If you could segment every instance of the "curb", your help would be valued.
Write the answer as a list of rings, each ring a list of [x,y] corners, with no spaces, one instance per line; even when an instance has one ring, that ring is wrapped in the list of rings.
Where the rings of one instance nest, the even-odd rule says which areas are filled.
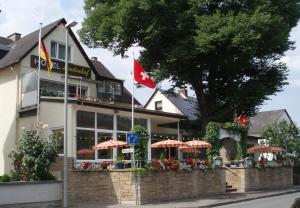
[[[244,202],[260,199],[272,197],[284,195],[289,194],[300,192],[300,189],[297,190],[289,191],[281,193],[276,193],[268,195],[262,196],[251,197],[243,199],[231,201],[217,203],[209,205],[198,206],[197,208],[206,208],[217,207],[226,205],[239,203]]]

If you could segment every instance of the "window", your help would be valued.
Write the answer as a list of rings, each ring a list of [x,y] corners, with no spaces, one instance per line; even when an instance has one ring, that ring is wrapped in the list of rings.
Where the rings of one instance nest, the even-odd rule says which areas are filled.
[[[40,83],[41,92],[42,96],[48,96],[59,97],[63,97],[64,93],[64,84],[62,83],[48,82],[50,81],[41,80]]]
[[[156,101],[155,104],[155,110],[162,110],[162,101]]]
[[[37,90],[37,76],[35,72],[28,72],[30,73],[26,73],[22,75],[22,93],[26,93],[31,92]]]
[[[54,58],[65,61],[65,45],[63,44],[52,41],[51,42],[51,57]],[[68,46],[68,61],[71,61],[71,48],[72,47]]]
[[[104,149],[102,150],[98,150],[98,159],[112,159],[112,153],[113,153],[112,149]],[[107,133],[99,132],[98,135],[97,139],[97,143],[99,143],[111,140],[112,138],[112,133]]]
[[[147,129],[147,120],[142,118],[134,118],[134,125],[140,125],[146,129]]]
[[[104,81],[100,81],[98,84],[97,89],[98,87],[98,93],[104,93],[118,95],[122,95],[122,84],[118,82]],[[98,97],[100,97],[99,95]]]
[[[98,129],[102,129],[113,130],[113,115],[110,115],[97,113],[97,127]]]
[[[62,128],[58,128],[60,129],[52,129],[53,135],[53,136],[55,139],[57,143],[58,154],[60,155],[64,154],[64,129]]]
[[[127,117],[125,117],[117,116],[117,130],[122,131],[130,131],[131,127],[131,118]]]
[[[130,131],[132,123],[131,125],[131,119],[132,118],[128,117],[117,116],[117,130],[120,131]],[[147,120],[142,118],[134,118],[134,125],[140,125],[147,129]]]
[[[63,97],[64,95],[64,84],[62,83],[52,82],[44,80],[42,80],[40,81],[41,95],[44,96],[59,97]],[[71,85],[69,85],[68,88],[68,93],[70,97],[74,97],[79,89],[79,86]],[[86,92],[87,89],[85,88],[86,89],[82,89],[82,95],[84,96]]]
[[[81,111],[77,111],[77,127],[90,128],[95,128],[95,113],[93,112]]]
[[[94,160],[95,158],[95,150],[94,150],[91,148],[95,145],[95,141],[94,137],[95,135],[94,131],[86,130],[77,130],[76,138],[77,142],[77,149],[76,153],[77,155],[77,159]]]

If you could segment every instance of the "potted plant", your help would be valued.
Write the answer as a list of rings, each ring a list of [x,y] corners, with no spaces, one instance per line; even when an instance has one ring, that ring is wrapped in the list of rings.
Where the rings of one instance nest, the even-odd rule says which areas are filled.
[[[119,154],[121,155],[118,155],[117,160],[115,167],[118,169],[124,169],[125,165],[124,164],[124,160],[125,158],[123,154]]]

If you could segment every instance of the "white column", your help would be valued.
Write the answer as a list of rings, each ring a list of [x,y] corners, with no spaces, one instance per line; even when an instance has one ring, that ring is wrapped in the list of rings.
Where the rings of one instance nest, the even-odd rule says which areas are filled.
[[[177,121],[177,136],[179,141],[183,141],[182,140],[180,132],[180,121]],[[182,154],[179,150],[179,147],[178,150],[178,159],[181,160],[182,158]]]
[[[113,116],[114,117],[113,120],[113,130],[114,128],[113,133],[113,140],[117,140],[117,115],[115,112]],[[113,148],[113,160],[117,160],[117,148]]]
[[[151,159],[151,118],[148,118],[147,121],[147,128],[149,136],[148,145],[148,161],[152,160]]]

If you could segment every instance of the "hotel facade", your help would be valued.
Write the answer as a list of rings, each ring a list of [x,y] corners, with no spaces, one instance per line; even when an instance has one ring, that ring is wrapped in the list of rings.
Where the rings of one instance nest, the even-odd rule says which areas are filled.
[[[41,59],[40,84],[40,104],[39,123],[47,126],[42,132],[46,138],[51,134],[55,134],[59,139],[61,153],[63,154],[64,104],[64,78],[65,52],[66,48],[65,37],[68,33],[68,42],[67,46],[68,54],[68,90],[69,94],[68,103],[68,139],[68,157],[73,158],[77,161],[87,160],[91,161],[116,160],[118,155],[118,150],[95,151],[91,148],[96,144],[110,139],[119,140],[126,140],[126,133],[131,129],[131,95],[124,86],[124,81],[114,77],[106,67],[94,57],[90,59],[86,54],[73,32],[65,27],[66,23],[65,19],[61,19],[42,28],[42,38],[53,62],[53,71],[49,77],[45,62]],[[39,30],[37,30],[23,37],[19,34],[15,33],[6,38],[0,36],[0,93],[1,97],[0,108],[0,175],[9,172],[12,168],[12,162],[8,156],[12,150],[16,149],[18,141],[22,135],[22,131],[35,131],[37,124],[37,95],[38,41]],[[148,148],[148,159],[160,157],[161,151],[150,148],[151,143],[164,138],[180,139],[185,132],[179,129],[179,122],[187,117],[179,114],[146,109],[135,99],[135,109],[134,124],[144,126],[148,131],[150,136]],[[177,124],[175,128],[166,127],[166,124]],[[173,154],[178,154],[174,149]]]

